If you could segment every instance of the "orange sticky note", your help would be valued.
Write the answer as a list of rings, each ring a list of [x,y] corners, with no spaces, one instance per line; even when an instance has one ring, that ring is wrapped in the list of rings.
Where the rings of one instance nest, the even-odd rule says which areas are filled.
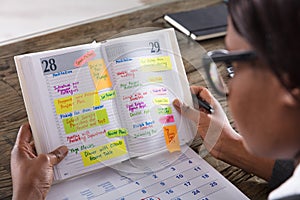
[[[103,59],[99,59],[97,60],[93,60],[88,62],[88,64],[90,71],[92,77],[96,88],[96,90],[101,90],[107,88],[111,88],[112,86],[112,85],[109,74]]]
[[[177,131],[176,125],[171,125],[169,126],[165,126],[163,127],[165,140],[166,141],[166,145],[169,152],[180,151],[180,144],[178,136],[178,132]]]

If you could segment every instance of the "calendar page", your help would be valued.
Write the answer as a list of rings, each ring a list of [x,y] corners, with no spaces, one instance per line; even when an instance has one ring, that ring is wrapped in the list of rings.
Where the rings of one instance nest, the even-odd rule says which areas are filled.
[[[129,169],[132,163],[139,163],[131,160],[111,168],[108,167],[91,175],[54,185],[51,189],[47,197],[48,200],[74,200],[88,199],[91,200],[101,199],[120,200],[162,200],[166,199],[179,200],[189,200],[193,199],[206,200],[212,200],[225,199],[238,200],[249,199],[240,191],[190,148],[186,147],[182,152],[175,152],[171,154],[167,151],[156,155],[149,160],[149,158],[144,160],[144,172],[138,173],[124,171],[124,169]]]

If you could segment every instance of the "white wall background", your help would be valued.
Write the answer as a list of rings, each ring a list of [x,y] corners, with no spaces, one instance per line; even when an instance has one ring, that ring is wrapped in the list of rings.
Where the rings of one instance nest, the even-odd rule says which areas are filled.
[[[95,18],[104,18],[109,16],[132,11],[143,7],[147,4],[147,0],[0,0],[0,44],[27,37],[38,34],[42,32],[48,31],[70,25]],[[160,1],[161,0],[157,0],[156,3]],[[148,1],[149,4],[152,1]]]

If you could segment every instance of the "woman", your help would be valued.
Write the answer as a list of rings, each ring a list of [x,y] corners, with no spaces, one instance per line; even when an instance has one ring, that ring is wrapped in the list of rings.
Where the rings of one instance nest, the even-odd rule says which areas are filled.
[[[254,0],[243,1],[239,0],[229,0],[229,9],[228,30],[225,42],[228,51],[217,51],[208,53],[212,60],[231,62],[235,76],[228,82],[228,87],[221,85],[223,81],[220,77],[216,79],[208,77],[217,93],[221,94],[228,93],[228,104],[241,136],[237,134],[230,126],[218,103],[207,90],[201,87],[192,87],[192,92],[214,105],[217,112],[210,114],[200,111],[200,119],[198,123],[199,131],[204,140],[205,145],[211,150],[212,155],[264,178],[269,181],[272,176],[272,169],[274,165],[274,159],[294,159],[297,166],[292,177],[269,195],[269,199],[300,199],[300,164],[300,134],[299,130],[300,114],[300,56],[298,55],[300,47],[300,0],[266,0],[262,1]],[[186,108],[176,99],[174,105],[179,112],[184,111],[183,115],[197,121],[194,110]],[[208,123],[217,123],[224,125],[218,141],[208,130]],[[207,67],[215,67],[215,64]]]
[[[204,143],[214,156],[258,175],[270,181],[272,175],[272,171],[274,164],[274,159],[283,158],[294,159],[298,165],[292,177],[269,195],[269,199],[300,199],[299,177],[300,173],[299,159],[300,155],[300,134],[298,129],[300,120],[300,76],[299,57],[300,15],[298,14],[300,9],[299,0],[266,0],[262,1],[256,0],[230,0],[229,5],[228,33],[226,39],[226,45],[229,52],[223,52],[224,59],[233,52],[237,52],[235,57],[237,61],[232,62],[235,74],[228,87],[228,96],[229,106],[241,135],[237,134],[230,126],[226,117],[219,104],[205,88],[199,87],[192,87],[192,92],[214,105],[215,112],[211,115],[201,111],[196,113],[194,109],[187,109],[178,99],[173,102],[176,109],[184,115],[199,123],[199,132],[204,139]],[[30,143],[31,133],[28,125],[24,125],[20,130],[16,144],[12,153],[12,171],[14,194],[14,199],[26,199],[26,195],[32,195],[30,199],[41,199],[45,197],[50,187],[53,175],[52,166],[58,163],[67,153],[66,147],[62,147],[49,154],[36,157]],[[216,138],[207,126],[212,123],[221,127],[222,131],[220,137]],[[26,168],[27,165],[31,165],[36,163],[35,167]]]

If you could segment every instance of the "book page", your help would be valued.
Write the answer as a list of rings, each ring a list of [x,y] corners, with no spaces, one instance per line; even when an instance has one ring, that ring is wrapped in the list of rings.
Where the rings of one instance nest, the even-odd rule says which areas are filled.
[[[111,81],[101,53],[99,44],[92,44],[74,48],[55,50],[53,51],[35,54],[31,58],[32,64],[23,68],[26,80],[31,84],[27,89],[32,99],[32,108],[36,114],[35,118],[31,118],[38,127],[36,131],[44,153],[47,153],[62,145],[66,145],[70,151],[67,156],[61,163],[55,167],[55,180],[59,180],[68,178],[128,159],[127,149],[124,138],[128,131],[121,126],[116,109],[116,91],[113,90]]]
[[[193,139],[193,132],[185,118],[182,118],[172,105],[172,101],[176,98],[182,99],[190,97],[190,93],[184,96],[184,91],[189,91],[188,83],[180,55],[177,43],[173,29],[168,29],[110,40],[105,42],[103,46],[105,59],[113,81],[113,86],[117,93],[117,98],[119,113],[121,120],[122,126],[127,128],[129,134],[126,138],[130,155],[137,156],[167,149],[171,152],[180,150],[180,145],[186,144]]]
[[[46,199],[51,200],[61,200],[65,199],[80,200],[88,199],[91,200],[101,199],[122,200],[162,200],[166,199],[179,200],[189,200],[193,199],[208,200],[230,199],[231,200],[247,200],[248,198],[197,154],[193,150],[188,147],[181,152],[175,152],[171,154],[168,152],[163,152],[147,159],[137,158],[142,162],[149,166],[153,165],[160,166],[159,170],[151,171],[151,167],[146,173],[129,173],[117,171],[111,168],[107,167],[90,175],[73,180],[68,181],[52,186]],[[127,165],[127,161],[119,165]]]

